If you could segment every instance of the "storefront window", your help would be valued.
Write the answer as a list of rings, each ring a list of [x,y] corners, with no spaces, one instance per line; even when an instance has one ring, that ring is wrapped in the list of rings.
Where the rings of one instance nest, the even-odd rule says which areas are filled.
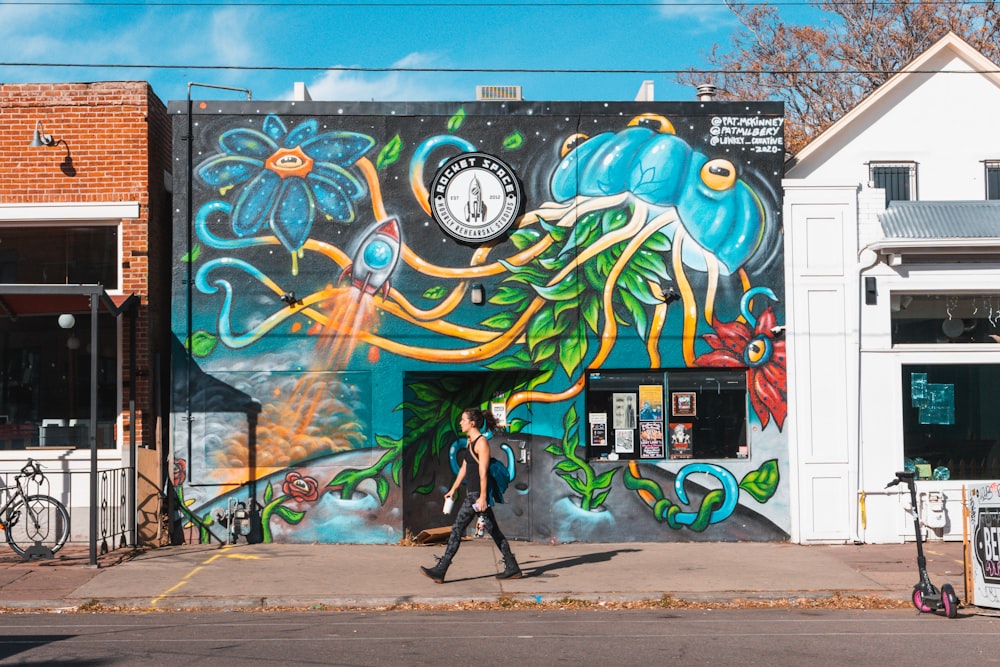
[[[118,289],[118,250],[116,225],[60,226],[33,226],[0,227],[0,283],[16,284],[101,284],[107,290]]]
[[[908,364],[902,366],[904,448],[904,464],[915,469],[921,478],[976,480],[998,478],[1000,471],[1000,412],[996,407],[997,389],[1000,385],[1000,365],[982,364],[954,364],[950,365]]]
[[[89,448],[91,368],[90,314],[75,314],[73,327],[64,329],[60,326],[55,315],[0,317],[0,449],[20,449],[38,447]],[[98,322],[98,421],[96,431],[98,447],[114,448],[114,425],[117,413],[117,323],[111,314],[100,314]]]
[[[891,304],[892,344],[910,344],[995,343],[1000,342],[1000,294],[924,294],[892,293]]]
[[[642,371],[630,370],[589,372],[587,387],[587,452],[590,459],[729,459],[750,457],[746,429],[747,410],[746,371],[736,369],[680,369],[676,370]]]

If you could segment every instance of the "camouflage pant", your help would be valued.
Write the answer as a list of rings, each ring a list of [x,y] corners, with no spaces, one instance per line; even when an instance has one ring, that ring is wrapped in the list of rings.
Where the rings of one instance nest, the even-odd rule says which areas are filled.
[[[478,493],[468,493],[462,503],[455,518],[444,555],[441,560],[449,564],[458,550],[463,536],[469,525],[477,515],[481,514],[484,518],[485,530],[491,536],[507,563],[516,563],[515,559],[511,551],[508,541],[499,527],[492,509],[488,507],[485,512],[479,513],[473,507],[478,498]]]

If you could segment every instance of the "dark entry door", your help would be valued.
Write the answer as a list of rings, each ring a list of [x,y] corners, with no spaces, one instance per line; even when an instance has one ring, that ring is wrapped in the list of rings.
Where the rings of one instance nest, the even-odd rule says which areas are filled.
[[[403,463],[400,478],[403,496],[403,534],[416,537],[424,530],[448,528],[455,515],[443,515],[443,495],[454,482],[457,454],[466,444],[458,424],[462,409],[498,401],[523,387],[531,376],[522,373],[474,372],[441,374],[424,372],[404,373],[404,430]],[[528,436],[517,433],[511,434],[501,431],[491,438],[492,455],[514,468],[514,478],[505,495],[506,502],[495,509],[500,524],[509,539],[530,540],[531,526],[530,499],[530,464],[522,461],[522,444],[527,445]],[[518,407],[518,416],[530,422],[530,417],[524,418],[525,406]],[[458,498],[465,498],[461,490]],[[524,458],[529,458],[525,447]]]

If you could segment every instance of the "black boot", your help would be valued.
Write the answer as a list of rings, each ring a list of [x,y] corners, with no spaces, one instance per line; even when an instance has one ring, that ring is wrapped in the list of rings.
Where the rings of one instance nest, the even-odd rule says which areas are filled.
[[[447,570],[451,562],[441,557],[433,568],[420,567],[421,571],[428,577],[432,579],[436,583],[440,584],[444,582],[444,578]]]
[[[505,567],[504,571],[496,575],[496,579],[518,579],[522,577],[522,572],[512,554],[503,558],[502,561]]]

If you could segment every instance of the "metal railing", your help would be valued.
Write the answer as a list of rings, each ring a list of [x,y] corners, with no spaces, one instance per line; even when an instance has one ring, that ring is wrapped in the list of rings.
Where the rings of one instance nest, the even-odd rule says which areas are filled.
[[[136,531],[135,508],[130,506],[135,498],[134,480],[135,474],[133,467],[120,467],[97,471],[97,541],[100,554],[104,554],[119,548],[134,547],[136,543]],[[87,470],[69,470],[57,468],[58,462],[41,461],[46,480],[28,492],[52,496],[66,506],[70,513],[70,535],[68,544],[90,544],[89,528],[90,524],[89,487],[91,471]],[[0,471],[0,487],[13,485],[15,476],[22,465],[9,462],[3,465],[17,465],[17,469]]]

